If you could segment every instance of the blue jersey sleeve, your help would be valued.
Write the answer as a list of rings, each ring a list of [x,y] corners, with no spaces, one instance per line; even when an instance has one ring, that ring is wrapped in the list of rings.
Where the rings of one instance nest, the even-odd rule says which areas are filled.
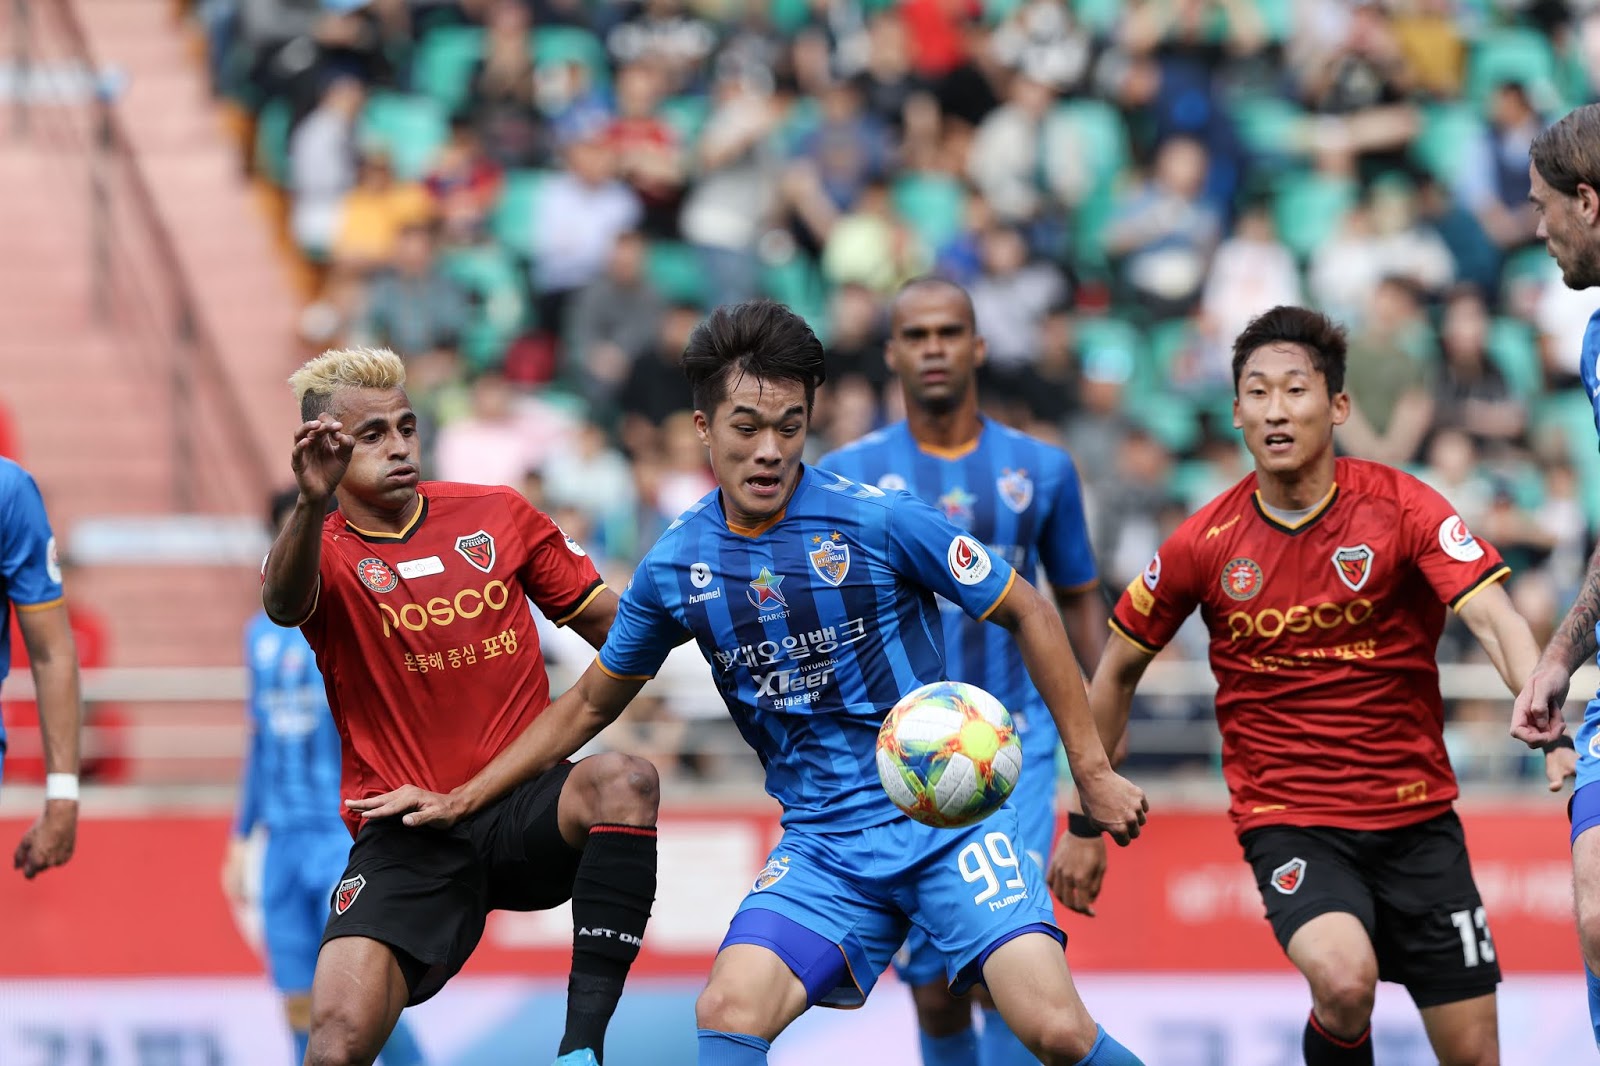
[[[1080,481],[1071,457],[1063,456],[1055,490],[1055,498],[1046,524],[1042,530],[1039,542],[1040,557],[1052,586],[1063,589],[1079,589],[1097,582],[1096,564],[1090,543]]]
[[[1593,407],[1596,430],[1600,435],[1600,309],[1591,316],[1584,334],[1579,366],[1581,381]]]
[[[601,669],[617,679],[644,680],[653,677],[669,654],[684,638],[685,628],[668,610],[663,603],[650,570],[648,557],[638,568],[631,583],[620,598],[614,620],[597,658]]]
[[[1010,589],[1016,573],[1007,562],[990,552],[980,541],[948,521],[940,511],[907,492],[892,493],[888,522],[889,562],[894,569],[960,606],[967,615],[980,621],[986,619]]]
[[[0,583],[11,603],[20,608],[49,606],[60,600],[63,592],[55,542],[41,495],[33,478],[20,468],[13,467],[11,477],[6,479],[0,509]]]

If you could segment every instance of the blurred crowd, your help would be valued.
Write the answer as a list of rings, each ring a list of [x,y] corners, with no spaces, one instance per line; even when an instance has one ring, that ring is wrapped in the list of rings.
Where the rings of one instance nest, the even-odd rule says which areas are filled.
[[[284,231],[316,280],[300,325],[307,351],[350,342],[389,345],[409,361],[411,395],[425,419],[430,477],[520,485],[615,573],[625,573],[665,524],[712,486],[675,356],[708,306],[768,294],[803,312],[828,347],[831,365],[811,440],[817,455],[896,417],[899,397],[882,364],[886,298],[905,279],[933,271],[969,287],[990,355],[981,388],[991,415],[1068,446],[1084,478],[1107,594],[1129,581],[1175,522],[1249,469],[1231,422],[1230,341],[1253,314],[1282,301],[1319,306],[1349,326],[1352,417],[1339,438],[1343,451],[1407,467],[1440,490],[1516,567],[1512,594],[1543,640],[1574,593],[1600,512],[1600,459],[1575,357],[1595,296],[1567,291],[1538,241],[1528,202],[1527,145],[1545,123],[1600,95],[1600,4],[1570,0],[197,0],[215,90],[251,116],[247,166],[285,198]],[[1456,727],[1502,730],[1503,700],[1455,705]],[[1187,701],[1145,701],[1147,714],[1191,721],[1210,712]],[[1203,634],[1188,630],[1172,654],[1202,660]],[[1465,656],[1469,644],[1447,634],[1444,658]]]

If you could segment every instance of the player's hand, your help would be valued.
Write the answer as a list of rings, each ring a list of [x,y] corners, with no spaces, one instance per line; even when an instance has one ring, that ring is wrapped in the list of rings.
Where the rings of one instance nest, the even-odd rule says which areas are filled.
[[[309,500],[326,500],[331,496],[347,470],[353,452],[354,438],[343,431],[342,424],[323,412],[316,420],[303,423],[296,433],[291,463],[299,491]]]
[[[248,884],[248,864],[249,844],[245,838],[231,837],[228,843],[221,872],[221,882],[223,893],[228,900],[236,905],[242,905],[247,901],[250,895]]]
[[[1107,851],[1103,838],[1085,838],[1076,836],[1069,832],[1063,832],[1057,842],[1047,870],[1047,881],[1051,891],[1068,909],[1092,917],[1096,914],[1093,905],[1100,892],[1107,862]]]
[[[74,853],[78,810],[78,803],[74,800],[47,800],[43,813],[24,834],[14,854],[14,868],[21,870],[27,879],[31,879],[44,870],[65,864]]]
[[[1562,747],[1546,753],[1544,765],[1549,791],[1554,792],[1562,791],[1567,781],[1576,776],[1577,754],[1573,747]]]
[[[1077,782],[1080,798],[1086,814],[1112,837],[1119,846],[1125,846],[1140,834],[1140,827],[1145,823],[1149,805],[1146,797],[1142,790],[1107,766],[1102,772]]]
[[[1510,730],[1511,735],[1531,747],[1540,747],[1561,735],[1566,728],[1562,712],[1570,687],[1570,673],[1557,665],[1541,662],[1530,676],[1514,704]]]
[[[362,817],[369,820],[401,815],[400,821],[406,826],[448,829],[466,813],[456,796],[431,792],[412,785],[405,785],[400,788],[378,796],[346,801],[347,808],[361,813]]]

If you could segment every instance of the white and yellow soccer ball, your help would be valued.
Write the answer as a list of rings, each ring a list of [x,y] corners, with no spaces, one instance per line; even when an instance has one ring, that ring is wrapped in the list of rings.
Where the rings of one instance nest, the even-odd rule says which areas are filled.
[[[949,828],[964,826],[981,820],[1000,807],[1016,786],[1022,767],[1022,747],[1010,714],[994,696],[979,687],[959,682],[944,681],[925,685],[905,695],[890,711],[880,728],[875,759],[882,787],[894,803],[913,819],[931,826]]]

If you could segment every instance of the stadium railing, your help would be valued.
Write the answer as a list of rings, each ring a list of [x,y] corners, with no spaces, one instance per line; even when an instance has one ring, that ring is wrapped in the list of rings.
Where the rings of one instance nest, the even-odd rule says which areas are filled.
[[[119,75],[98,65],[72,0],[11,0],[10,136],[48,154],[62,183],[81,183],[88,204],[93,311],[102,326],[115,331],[118,347],[150,381],[157,382],[169,407],[170,499],[156,502],[178,512],[256,512],[261,485],[273,483],[264,458],[249,448],[226,454],[202,442],[233,439],[249,420],[227,378],[218,346],[199,312],[197,301],[118,110]]]

